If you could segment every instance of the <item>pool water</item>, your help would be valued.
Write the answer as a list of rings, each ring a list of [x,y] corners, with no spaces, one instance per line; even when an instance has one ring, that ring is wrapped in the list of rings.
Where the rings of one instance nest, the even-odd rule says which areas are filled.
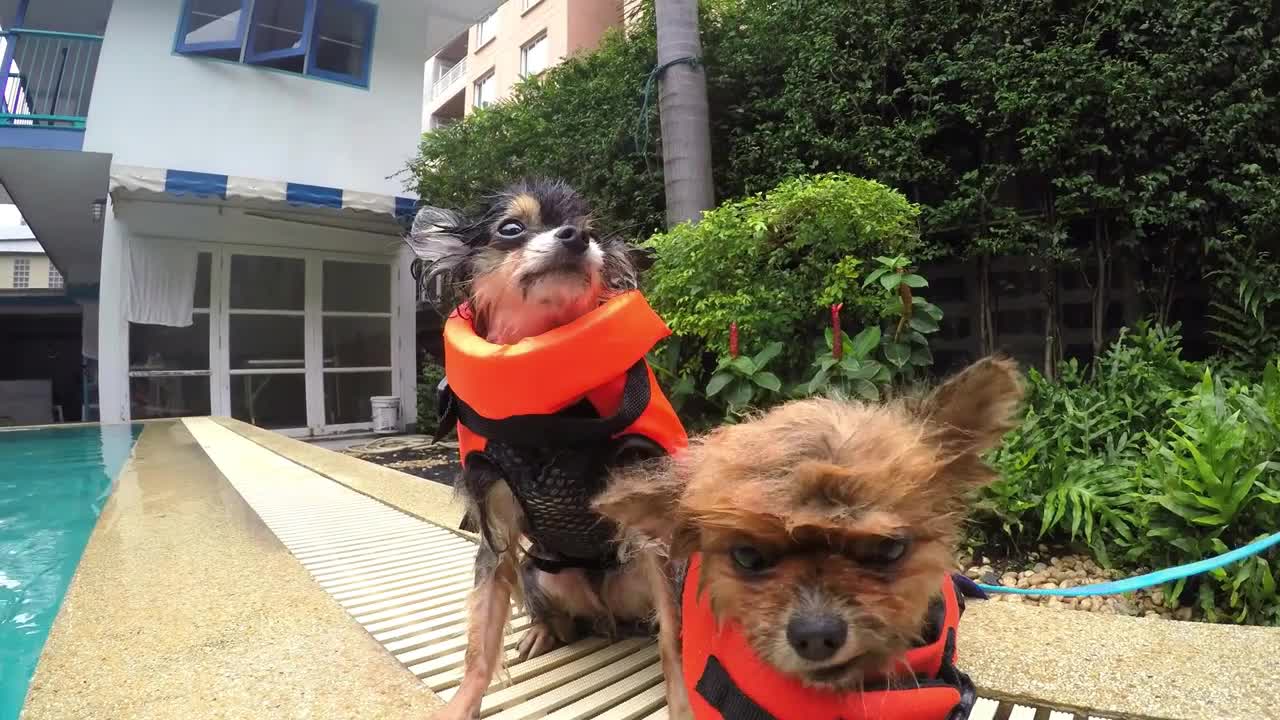
[[[0,720],[16,720],[43,646],[94,525],[111,492],[113,480],[125,461],[142,427],[119,425],[0,432]]]

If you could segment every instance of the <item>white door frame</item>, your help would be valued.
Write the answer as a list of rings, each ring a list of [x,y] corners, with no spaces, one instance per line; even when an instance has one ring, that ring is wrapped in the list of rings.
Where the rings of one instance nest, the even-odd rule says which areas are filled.
[[[416,397],[406,398],[406,393],[413,394],[416,375],[412,319],[417,307],[402,307],[406,292],[402,286],[405,274],[403,253],[379,254],[319,250],[258,244],[184,240],[201,252],[210,253],[209,351],[210,411],[215,416],[231,416],[231,378],[233,374],[229,364],[230,288],[230,259],[233,254],[304,259],[305,263],[304,336],[304,369],[283,372],[305,375],[306,427],[272,429],[284,435],[300,437],[369,430],[373,422],[325,425],[324,376],[328,373],[385,372],[391,376],[391,394],[400,396],[406,416],[416,407]],[[325,316],[351,316],[384,317],[388,319],[391,346],[389,366],[372,368],[323,368],[323,320]],[[323,312],[323,264],[326,260],[386,265],[389,269],[390,313]],[[235,371],[234,374],[273,374],[281,371]],[[126,320],[123,343],[127,355],[129,324]],[[404,316],[410,317],[408,338],[400,337],[406,326]],[[261,311],[270,315],[289,315],[291,311]],[[411,304],[416,296],[408,292]],[[197,374],[176,371],[175,374]]]

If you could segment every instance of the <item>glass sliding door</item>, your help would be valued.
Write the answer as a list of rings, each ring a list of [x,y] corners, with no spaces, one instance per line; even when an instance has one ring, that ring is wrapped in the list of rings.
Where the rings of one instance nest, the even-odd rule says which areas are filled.
[[[307,263],[301,258],[232,253],[229,259],[229,278],[226,329],[228,362],[230,415],[235,418],[261,427],[275,429],[303,429],[308,428],[306,366],[306,285]]]
[[[330,431],[368,425],[371,421],[370,397],[378,395],[390,395],[392,390],[391,269],[390,264],[329,260],[322,260],[320,329],[323,365],[323,425]]]
[[[132,419],[150,419],[209,415],[211,410],[211,280],[213,255],[208,252],[199,252],[192,324],[186,327],[174,327],[129,323],[129,383],[130,411]]]

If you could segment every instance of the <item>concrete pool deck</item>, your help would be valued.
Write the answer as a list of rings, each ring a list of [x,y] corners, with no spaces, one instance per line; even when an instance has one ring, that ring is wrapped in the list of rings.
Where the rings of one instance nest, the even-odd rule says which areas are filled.
[[[459,604],[469,582],[462,534],[454,532],[462,511],[446,487],[221,417],[147,425],[94,532],[47,644],[28,697],[24,718],[429,718],[440,702],[430,687],[447,696],[455,683],[458,631],[465,619]],[[1058,709],[1054,712],[986,702],[974,711],[973,720],[1039,718],[1070,720],[1074,711],[1113,718],[1249,719],[1275,717],[1280,704],[1279,629],[1212,625],[1098,615],[1003,603],[971,602],[962,625],[959,662],[987,698]],[[653,717],[659,693],[649,646],[603,648],[599,644],[566,650],[543,670],[514,665],[514,685],[495,691],[494,717],[606,717],[630,720]],[[630,667],[631,677],[602,684],[620,700],[605,706],[603,696],[582,694],[577,664],[615,675]],[[425,567],[383,557],[412,554],[403,548],[420,543],[430,549],[412,552],[430,566],[442,552],[449,557],[448,581],[420,581]],[[427,609],[417,611],[421,635],[411,636],[408,622],[371,619],[413,610],[412,601]],[[347,510],[319,512],[327,494]],[[578,693],[569,700],[543,700],[566,688]],[[380,522],[396,522],[398,530],[379,535]],[[373,562],[400,569],[373,572]],[[335,572],[335,562],[362,569]],[[335,581],[351,589],[332,595]],[[373,626],[399,627],[378,634]]]
[[[23,720],[249,718],[428,718],[440,701],[393,659],[322,590],[226,481],[181,422],[147,424],[90,539],[42,655],[22,715]]]

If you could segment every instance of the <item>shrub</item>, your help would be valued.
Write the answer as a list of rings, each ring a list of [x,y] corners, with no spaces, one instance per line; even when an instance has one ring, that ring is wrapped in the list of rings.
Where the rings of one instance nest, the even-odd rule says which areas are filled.
[[[427,434],[432,434],[438,429],[438,402],[437,389],[439,384],[445,376],[444,369],[441,365],[427,360],[422,366],[417,387],[418,405],[417,432]]]
[[[1274,459],[1280,442],[1280,365],[1273,359],[1258,382],[1224,377],[1210,366],[1182,361],[1177,331],[1143,325],[1119,338],[1087,372],[1068,362],[1058,383],[1050,383],[1033,371],[1028,379],[1028,407],[1025,419],[989,457],[1002,476],[979,497],[974,516],[978,534],[989,541],[1000,538],[1018,548],[1041,540],[1085,545],[1103,565],[1165,567],[1199,560],[1248,543],[1280,528],[1280,467]],[[1280,595],[1276,591],[1275,550],[1170,588],[1174,602],[1185,601],[1190,588],[1206,619],[1280,623]]]
[[[915,222],[918,210],[900,194],[876,182],[836,173],[787,180],[766,194],[726,203],[706,213],[697,225],[683,224],[646,242],[656,259],[645,280],[649,300],[677,335],[700,340],[704,347],[727,349],[729,329],[735,322],[743,338],[744,352],[758,351],[771,341],[784,343],[780,365],[788,371],[802,366],[809,358],[809,342],[820,330],[826,309],[832,302],[843,302],[847,312],[865,323],[877,323],[888,305],[883,293],[862,287],[867,264],[874,256],[907,254],[919,244]]]

